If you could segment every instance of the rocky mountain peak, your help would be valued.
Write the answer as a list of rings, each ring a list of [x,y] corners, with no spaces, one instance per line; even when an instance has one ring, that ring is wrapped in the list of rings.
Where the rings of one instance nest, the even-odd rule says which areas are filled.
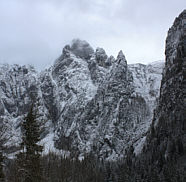
[[[63,58],[71,57],[70,56],[70,49],[71,51],[70,45],[66,45],[63,49],[62,54]]]
[[[143,75],[137,75],[137,71],[134,71],[130,66],[128,67],[126,59],[122,51],[120,51],[116,59],[112,56],[108,57],[103,48],[97,48],[95,52],[91,46],[85,41],[74,39],[71,44],[64,47],[61,55],[50,68],[38,73],[34,71],[30,68],[17,66],[4,68],[0,67],[0,80],[0,110],[2,122],[10,121],[13,125],[12,129],[19,135],[20,133],[19,126],[22,121],[20,118],[25,112],[31,102],[31,95],[36,95],[38,101],[39,113],[40,118],[46,119],[46,130],[43,135],[43,141],[50,140],[53,152],[58,149],[61,150],[76,151],[78,156],[92,151],[101,158],[115,159],[124,154],[124,150],[128,146],[130,137],[132,143],[136,141],[146,132],[148,127],[149,109],[152,110],[147,99],[150,98],[153,104],[156,97],[146,97],[138,91],[137,86],[141,88],[146,88],[148,84],[143,84],[144,82],[151,83],[151,88],[152,92],[157,90],[159,78],[156,84],[147,80],[149,72],[143,71]],[[161,73],[154,74],[153,65],[151,73],[153,76],[152,80],[158,77]],[[20,136],[17,136],[15,143],[20,140]],[[134,68],[139,70],[139,65]],[[140,126],[140,131],[135,130]]]
[[[122,59],[126,60],[125,56],[124,55],[122,50],[120,50],[118,54],[117,59]]]
[[[94,52],[93,48],[91,47],[87,41],[78,39],[76,39],[72,40],[72,41],[70,49],[75,55],[83,59],[90,59],[91,56]]]
[[[105,50],[102,48],[96,48],[95,57],[97,62],[99,66],[106,67],[106,59],[107,61],[108,56],[106,54]],[[109,64],[110,63],[107,64],[108,66]]]
[[[125,57],[122,51],[121,50],[118,54],[116,61],[115,61],[111,70],[111,74],[113,79],[116,80],[118,80],[122,81],[120,80],[126,81],[128,79],[128,75],[130,78],[129,74],[130,76],[130,70],[128,70],[127,62]]]
[[[122,61],[124,61],[127,65],[127,62],[122,50],[120,50],[117,57],[116,61],[119,63]]]
[[[172,27],[169,29],[166,41],[166,48],[165,52],[166,56],[166,66],[164,72],[164,74],[169,71],[167,70],[170,69],[174,63],[174,58],[175,60],[176,56],[183,57],[183,56],[185,52],[185,44],[186,28],[186,10],[184,10],[175,20]],[[183,49],[181,49],[183,43]],[[169,76],[171,76],[170,74]]]

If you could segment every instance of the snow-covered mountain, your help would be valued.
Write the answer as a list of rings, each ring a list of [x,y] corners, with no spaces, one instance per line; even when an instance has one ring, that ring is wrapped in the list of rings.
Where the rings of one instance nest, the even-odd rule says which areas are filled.
[[[8,134],[12,136],[7,145],[15,145],[19,143],[20,139],[20,125],[31,104],[32,100],[36,101],[38,112],[38,121],[44,122],[45,130],[42,135],[42,141],[47,147],[45,149],[69,151],[74,153],[79,157],[86,153],[91,152],[102,158],[113,159],[124,156],[125,148],[132,143],[139,149],[140,148],[138,144],[142,142],[149,127],[156,104],[156,100],[159,96],[159,92],[162,70],[164,66],[164,62],[156,62],[148,65],[138,64],[128,65],[125,56],[121,50],[116,59],[112,56],[108,57],[103,48],[97,48],[95,52],[87,42],[77,39],[72,41],[72,44],[64,47],[61,55],[50,68],[39,73],[31,66],[7,65],[0,65],[0,122],[9,127]]]

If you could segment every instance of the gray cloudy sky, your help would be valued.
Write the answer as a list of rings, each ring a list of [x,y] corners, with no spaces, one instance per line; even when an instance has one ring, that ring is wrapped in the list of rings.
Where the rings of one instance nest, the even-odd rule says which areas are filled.
[[[129,63],[139,62],[146,63],[164,59],[164,44],[168,28],[171,26],[176,16],[186,8],[186,0],[0,0],[0,63],[8,63],[31,64],[35,65],[37,69],[42,69],[48,65],[52,64],[61,53],[63,46],[71,42],[72,39],[79,38],[88,41],[94,48],[98,47],[102,47],[106,50],[107,54],[117,56],[117,53],[122,49]]]

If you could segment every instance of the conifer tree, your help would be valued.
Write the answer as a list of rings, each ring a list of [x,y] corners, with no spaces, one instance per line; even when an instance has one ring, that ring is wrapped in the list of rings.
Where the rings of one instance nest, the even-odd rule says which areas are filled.
[[[4,175],[3,168],[3,154],[1,150],[0,152],[0,182],[3,182],[5,177]]]
[[[7,126],[1,117],[0,118],[0,182],[4,182],[5,180],[5,176],[3,168],[5,167],[3,167],[4,159],[4,154],[5,144],[8,140],[8,137],[6,135],[8,128]]]
[[[27,182],[38,182],[42,181],[42,170],[40,161],[41,153],[43,149],[43,147],[37,143],[40,141],[41,128],[37,120],[36,113],[34,110],[33,104],[30,110],[25,118],[23,123],[22,124],[22,136],[21,151],[17,156],[18,171],[18,175],[20,179],[20,181]]]

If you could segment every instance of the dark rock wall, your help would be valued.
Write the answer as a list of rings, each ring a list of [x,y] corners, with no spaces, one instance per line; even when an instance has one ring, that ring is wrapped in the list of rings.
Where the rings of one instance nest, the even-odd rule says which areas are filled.
[[[166,61],[161,84],[160,95],[157,107],[154,113],[153,121],[147,136],[146,142],[143,148],[142,153],[135,158],[131,152],[126,158],[131,159],[130,167],[134,177],[130,176],[135,182],[138,178],[141,181],[172,181],[170,182],[185,181],[186,179],[186,171],[185,173],[186,165],[186,119],[185,115],[186,111],[185,98],[185,86],[186,56],[186,10],[184,10],[174,22],[173,26],[169,29],[168,34],[166,41],[166,48],[165,53],[166,57]]]

